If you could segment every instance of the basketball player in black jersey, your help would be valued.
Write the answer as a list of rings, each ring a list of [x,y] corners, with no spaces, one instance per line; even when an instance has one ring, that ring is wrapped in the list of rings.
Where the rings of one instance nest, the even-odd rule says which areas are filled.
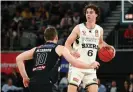
[[[51,76],[51,71],[53,68],[58,62],[60,57],[63,56],[64,56],[66,60],[72,64],[74,66],[80,68],[86,68],[84,69],[92,68],[98,68],[99,64],[99,63],[95,61],[95,62],[89,65],[89,64],[82,63],[82,61],[76,60],[70,53],[68,49],[63,46],[59,45],[56,44],[58,40],[57,32],[55,28],[53,27],[47,27],[44,33],[44,37],[46,41],[46,43],[38,47],[36,47],[30,50],[26,51],[22,53],[16,57],[16,61],[21,75],[23,79],[23,83],[25,87],[27,87],[29,86],[31,92],[52,92],[52,82],[50,78]],[[33,59],[34,63],[33,70],[32,68],[33,74],[32,78],[29,79],[28,75],[27,74],[25,69],[24,60],[30,60],[28,59]]]

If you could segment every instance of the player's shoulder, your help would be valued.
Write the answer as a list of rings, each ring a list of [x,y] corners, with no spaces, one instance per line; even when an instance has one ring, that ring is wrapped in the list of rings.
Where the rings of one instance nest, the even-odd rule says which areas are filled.
[[[84,25],[84,23],[80,23],[75,26],[76,27],[80,27],[78,26]]]
[[[77,24],[74,28],[74,29],[79,30],[81,26],[82,28],[84,25],[84,23],[81,23]]]
[[[57,48],[61,48],[60,49],[64,47],[63,45],[57,45],[56,49]]]
[[[99,25],[96,24],[96,28],[100,30],[101,31],[103,31],[103,28]]]
[[[100,25],[96,24],[96,27],[102,29],[103,29]]]
[[[81,23],[77,24],[79,25],[84,25],[86,23],[83,22]]]
[[[58,45],[55,50],[58,55],[61,56],[63,52],[64,46],[60,45]]]
[[[82,23],[80,23],[76,26],[85,26],[85,23],[83,21]]]
[[[73,28],[72,32],[79,33],[80,28],[80,24],[78,24]]]
[[[57,45],[56,49],[59,51],[62,51],[64,48],[64,46],[62,45]]]

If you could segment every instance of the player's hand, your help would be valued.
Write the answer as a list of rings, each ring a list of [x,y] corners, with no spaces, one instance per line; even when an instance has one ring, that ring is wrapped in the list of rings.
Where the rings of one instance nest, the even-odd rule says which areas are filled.
[[[75,57],[75,58],[79,58],[80,56],[80,55],[77,51],[73,51],[72,53],[71,51],[71,55]]]
[[[94,62],[90,65],[91,69],[98,69],[100,65],[99,62],[96,61]]]
[[[113,59],[115,57],[116,53],[116,51],[114,47],[112,46],[109,47],[112,48],[114,52]]]
[[[113,58],[115,57],[116,51],[114,47],[110,45],[105,46],[106,49],[112,49],[114,53]]]
[[[23,81],[24,87],[28,87],[29,85],[29,80],[31,80],[27,77],[28,78],[23,78]]]

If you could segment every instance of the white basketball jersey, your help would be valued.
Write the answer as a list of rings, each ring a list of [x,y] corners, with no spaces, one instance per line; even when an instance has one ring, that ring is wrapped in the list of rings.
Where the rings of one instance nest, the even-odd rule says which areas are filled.
[[[75,41],[73,45],[73,49],[77,51],[78,51],[79,55],[80,53],[80,58],[77,59],[81,60],[86,63],[89,64],[94,63],[92,62],[96,61],[96,56],[99,42],[101,27],[98,25],[94,25],[96,26],[92,29],[88,29],[85,25],[86,24],[83,23],[79,24],[80,35],[79,36],[78,43]],[[93,69],[84,69],[76,68],[72,66],[70,66],[70,68],[75,69],[77,69],[84,72],[88,72],[92,73],[97,72]]]

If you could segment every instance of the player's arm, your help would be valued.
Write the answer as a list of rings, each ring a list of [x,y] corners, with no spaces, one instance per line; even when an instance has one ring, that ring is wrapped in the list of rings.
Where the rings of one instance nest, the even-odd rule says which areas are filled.
[[[114,47],[106,43],[103,39],[103,29],[102,27],[100,33],[101,31],[100,35],[101,33],[99,43],[99,48],[105,47],[112,48],[114,49],[114,57],[115,55],[115,50]]]
[[[56,53],[57,52],[59,56],[64,56],[65,59],[75,67],[79,68],[88,69],[98,68],[99,64],[98,62],[93,62],[95,63],[89,64],[83,63],[83,61],[78,60],[73,57],[70,53],[70,52],[66,47],[62,46],[58,46],[56,49]]]
[[[28,76],[26,72],[24,62],[25,60],[29,60],[33,58],[33,54],[35,50],[35,48],[32,49],[27,51],[26,51],[20,54],[16,57],[16,62],[21,75],[23,78],[28,78]]]
[[[79,33],[79,27],[80,26],[76,25],[69,36],[68,37],[65,43],[65,47],[71,52],[72,51],[72,47],[71,46],[77,38]]]
[[[100,35],[101,33],[99,43],[99,48],[100,48],[104,47],[108,45],[103,39],[103,29],[101,27]]]

